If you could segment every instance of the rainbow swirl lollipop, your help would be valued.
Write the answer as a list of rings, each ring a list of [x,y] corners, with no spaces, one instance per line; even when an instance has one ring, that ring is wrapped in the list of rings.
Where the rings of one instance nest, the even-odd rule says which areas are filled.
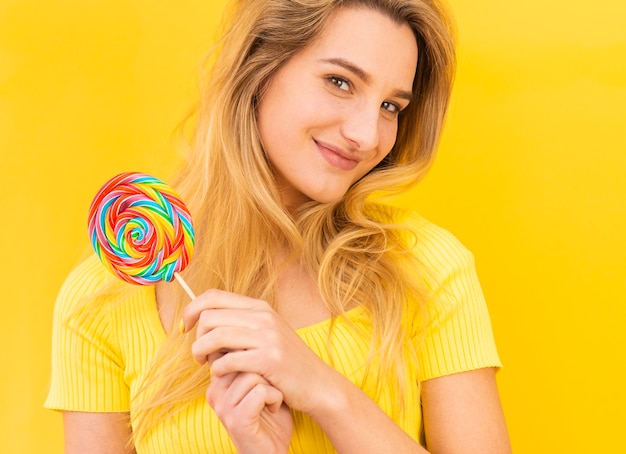
[[[142,173],[129,172],[118,175],[107,182],[97,193],[90,206],[88,222],[89,233],[92,245],[96,253],[107,268],[126,282],[143,285],[154,284],[161,280],[170,281],[189,264],[194,248],[194,231],[189,211],[174,190],[158,179]]]

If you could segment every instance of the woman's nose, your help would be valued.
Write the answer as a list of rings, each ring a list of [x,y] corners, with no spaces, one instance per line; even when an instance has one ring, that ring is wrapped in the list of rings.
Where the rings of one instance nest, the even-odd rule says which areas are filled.
[[[379,144],[379,130],[380,110],[380,106],[366,106],[362,104],[358,104],[346,114],[344,121],[341,128],[341,132],[344,137],[355,149],[363,151],[371,150],[377,148]]]

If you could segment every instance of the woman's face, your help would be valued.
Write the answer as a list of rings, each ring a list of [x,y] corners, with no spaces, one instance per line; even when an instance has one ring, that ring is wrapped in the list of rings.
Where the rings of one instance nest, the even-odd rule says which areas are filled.
[[[418,54],[416,40],[408,24],[399,25],[386,16],[372,9],[339,9],[330,19],[324,31],[318,39],[295,55],[274,74],[258,106],[258,119],[262,143],[275,172],[283,203],[289,210],[306,201],[333,202],[340,200],[351,185],[375,167],[391,150],[396,140],[399,112],[407,106],[410,100]]]

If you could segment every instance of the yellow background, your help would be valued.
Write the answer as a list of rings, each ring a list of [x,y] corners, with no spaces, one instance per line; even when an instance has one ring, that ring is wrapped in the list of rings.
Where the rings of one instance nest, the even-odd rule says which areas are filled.
[[[475,254],[505,368],[498,377],[514,448],[517,453],[617,452],[623,444],[626,277],[626,3],[622,0],[573,1],[569,0],[451,0],[459,25],[459,69],[452,107],[438,162],[420,188],[402,202],[417,206],[425,216],[453,231]],[[1,0],[0,7],[0,231],[2,310],[0,321],[0,451],[14,453],[62,453],[62,429],[59,415],[42,409],[49,374],[50,324],[55,295],[65,276],[87,249],[86,214],[91,197],[105,180],[121,170],[141,170],[167,179],[176,157],[171,132],[194,100],[198,62],[209,47],[224,0],[161,2],[142,0]]]

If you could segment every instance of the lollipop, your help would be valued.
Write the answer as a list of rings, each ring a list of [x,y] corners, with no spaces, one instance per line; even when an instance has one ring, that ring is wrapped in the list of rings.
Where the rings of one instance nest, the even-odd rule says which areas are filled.
[[[89,234],[93,248],[104,265],[118,277],[129,283],[147,285],[163,280],[168,282],[176,278],[191,297],[196,298],[178,273],[188,265],[194,251],[194,231],[189,211],[176,192],[157,178],[142,173],[128,172],[116,176],[107,182],[97,193],[90,206],[88,222]]]

